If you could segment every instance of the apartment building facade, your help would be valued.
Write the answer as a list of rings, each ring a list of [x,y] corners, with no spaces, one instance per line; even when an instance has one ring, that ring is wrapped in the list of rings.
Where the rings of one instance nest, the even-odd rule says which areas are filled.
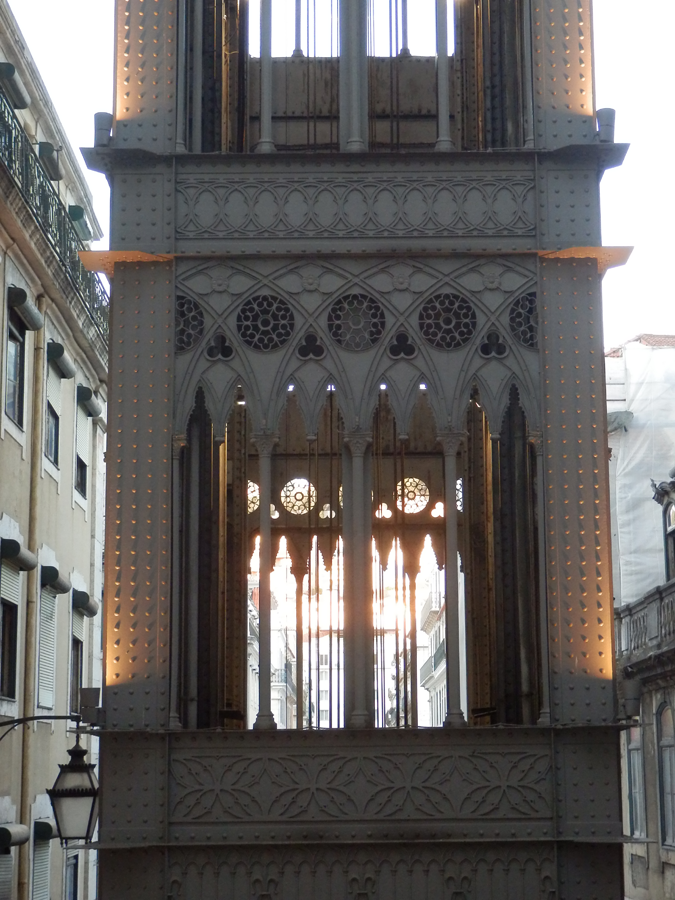
[[[81,688],[101,686],[100,607],[103,575],[104,465],[107,353],[107,292],[101,281],[83,268],[77,254],[101,234],[85,179],[6,0],[0,4],[0,669],[0,897],[27,900],[82,900],[96,896],[96,857],[77,847],[60,847],[47,792],[74,741],[69,716],[82,710]],[[3,730],[3,722],[44,715],[45,719]],[[96,739],[84,737],[92,755],[97,757]]]

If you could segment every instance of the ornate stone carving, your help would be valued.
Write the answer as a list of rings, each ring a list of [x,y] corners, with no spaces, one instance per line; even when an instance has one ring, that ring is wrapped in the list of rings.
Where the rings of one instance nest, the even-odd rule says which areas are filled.
[[[502,341],[500,333],[496,331],[491,331],[487,333],[484,341],[479,346],[478,351],[481,356],[486,359],[496,358],[501,359],[507,355],[508,351],[507,345]]]
[[[466,298],[453,293],[443,293],[434,296],[425,302],[421,308],[418,316],[420,332],[427,343],[436,348],[446,350],[455,349],[468,343],[471,339],[476,329],[476,311]]]
[[[192,298],[178,294],[176,298],[175,333],[175,344],[177,352],[185,352],[195,347],[203,336],[205,323],[204,314],[198,303]]]
[[[250,298],[243,303],[237,314],[237,330],[242,341],[252,349],[264,351],[274,350],[283,346],[292,336],[295,324],[293,312],[289,304],[281,298],[271,295],[264,294]]]
[[[291,175],[233,175],[221,178],[195,175],[179,177],[177,184],[178,202],[177,233],[179,238],[268,237],[339,236],[350,237],[482,235],[534,235],[534,187],[532,178],[525,175],[498,174],[487,181],[483,175],[466,174],[448,179],[406,172],[405,179],[392,178],[391,173],[346,174],[339,178],[335,174],[300,177]]]
[[[278,443],[279,435],[274,432],[261,432],[252,434],[251,439],[255,446],[260,457],[261,456],[271,456],[274,446]]]
[[[509,311],[509,327],[515,338],[524,346],[534,349],[538,348],[538,327],[537,296],[535,291],[530,291],[514,300]]]
[[[363,432],[355,432],[347,435],[346,434],[345,441],[349,446],[353,457],[361,457],[365,454],[366,450],[372,441],[372,434]]]
[[[439,433],[437,437],[438,442],[441,444],[445,455],[456,455],[457,452],[461,444],[466,437],[466,432],[459,432],[445,431]]]
[[[471,752],[385,754],[364,751],[358,755],[284,753],[271,751],[240,757],[207,752],[195,753],[187,749],[173,754],[171,773],[171,817],[174,822],[192,822],[316,820],[333,821],[379,819],[398,820],[450,818],[477,819],[546,818],[551,816],[551,787],[549,754],[535,750],[527,751],[490,750]]]

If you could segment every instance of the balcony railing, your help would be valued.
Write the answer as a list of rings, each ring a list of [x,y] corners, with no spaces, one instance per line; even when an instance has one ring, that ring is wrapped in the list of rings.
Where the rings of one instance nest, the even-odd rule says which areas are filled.
[[[671,647],[675,640],[675,579],[666,584],[655,588],[639,600],[615,610],[617,657],[632,657],[639,658],[649,656]]]
[[[422,684],[438,669],[445,664],[445,639],[443,639],[432,656],[425,660],[420,669],[420,680]]]
[[[38,158],[12,107],[0,91],[0,160],[8,171],[27,204],[33,216],[53,249],[76,292],[100,334],[107,342],[109,297],[98,275],[85,269],[79,258],[79,251],[86,249],[77,234],[67,211]]]

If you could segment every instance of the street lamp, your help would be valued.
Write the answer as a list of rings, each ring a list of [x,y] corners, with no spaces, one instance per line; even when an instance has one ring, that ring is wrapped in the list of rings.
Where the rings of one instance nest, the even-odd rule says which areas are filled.
[[[78,839],[91,842],[98,818],[98,804],[99,786],[94,771],[95,765],[84,762],[88,751],[80,745],[78,733],[75,746],[68,750],[71,762],[59,766],[60,772],[52,788],[47,790],[53,808],[59,835],[62,842]]]
[[[99,784],[94,772],[95,764],[87,764],[84,760],[88,751],[80,745],[78,732],[75,746],[68,750],[71,762],[59,766],[60,772],[52,789],[47,790],[54,812],[59,836],[62,842],[76,839],[91,842],[98,818],[98,806]],[[44,715],[24,717],[0,723],[0,728],[6,727],[6,731],[0,737],[0,742],[20,725],[36,721],[51,721],[62,720],[75,721],[79,730],[81,716],[74,713],[70,715]],[[0,836],[0,850],[5,846],[25,842],[26,838],[22,840],[23,832],[9,832],[7,825]],[[19,825],[10,828],[25,828]]]

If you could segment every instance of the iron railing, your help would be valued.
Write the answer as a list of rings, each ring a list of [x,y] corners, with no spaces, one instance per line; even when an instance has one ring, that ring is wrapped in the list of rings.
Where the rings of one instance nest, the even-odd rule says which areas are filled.
[[[68,212],[38,158],[12,107],[0,91],[0,158],[22,195],[34,217],[58,258],[74,289],[102,337],[107,341],[109,297],[98,275],[87,270],[79,259],[79,251],[86,249],[76,233]]]

